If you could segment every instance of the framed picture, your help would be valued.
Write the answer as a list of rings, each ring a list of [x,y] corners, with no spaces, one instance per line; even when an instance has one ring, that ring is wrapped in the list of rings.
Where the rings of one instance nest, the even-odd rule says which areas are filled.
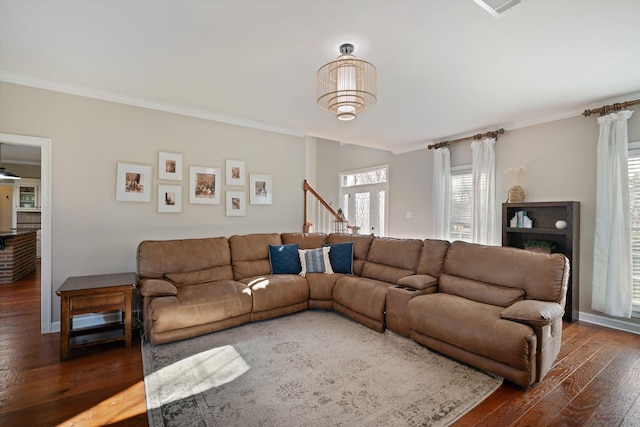
[[[158,212],[163,213],[178,213],[182,212],[182,185],[158,185]]]
[[[116,201],[146,202],[150,202],[151,198],[151,179],[152,167],[149,165],[145,165],[117,162],[116,190]]]
[[[242,191],[226,191],[226,216],[246,216],[246,192]]]
[[[221,172],[220,168],[208,167],[190,166],[189,204],[220,204],[220,182]]]
[[[243,186],[246,185],[246,167],[244,161],[234,160],[226,160],[226,184],[229,185]]]
[[[250,174],[250,204],[272,204],[272,176],[264,174]]]
[[[183,181],[183,169],[182,154],[176,153],[165,152],[159,151],[158,178],[161,180],[168,180]]]

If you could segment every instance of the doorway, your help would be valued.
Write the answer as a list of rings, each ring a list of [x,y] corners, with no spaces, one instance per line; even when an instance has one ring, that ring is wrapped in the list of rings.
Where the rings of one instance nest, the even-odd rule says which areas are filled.
[[[39,147],[41,155],[41,185],[40,189],[41,199],[41,230],[42,234],[41,247],[41,333],[51,333],[51,314],[52,291],[51,274],[51,206],[51,139],[47,138],[36,137],[4,133],[0,133],[0,143]]]
[[[358,234],[373,234],[383,238],[386,234],[386,229],[388,206],[388,164],[368,169],[346,172],[340,174],[341,207],[350,227],[355,227],[352,231]]]

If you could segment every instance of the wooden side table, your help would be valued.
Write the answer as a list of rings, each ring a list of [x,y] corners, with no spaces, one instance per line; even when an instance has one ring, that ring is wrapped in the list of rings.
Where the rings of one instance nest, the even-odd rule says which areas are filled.
[[[56,292],[61,298],[60,360],[64,362],[69,356],[70,350],[77,348],[82,348],[92,345],[124,340],[126,347],[131,347],[132,329],[132,292],[135,287],[135,273],[119,273],[115,274],[68,277]],[[122,318],[120,322],[93,327],[77,329],[73,329],[73,316],[88,313],[97,313],[117,310],[122,311]]]

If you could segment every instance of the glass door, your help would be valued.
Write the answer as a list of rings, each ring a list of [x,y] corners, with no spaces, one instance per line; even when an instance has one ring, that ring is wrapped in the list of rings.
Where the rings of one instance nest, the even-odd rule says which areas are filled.
[[[33,185],[18,185],[19,205],[17,206],[21,209],[37,209],[38,205],[37,194],[37,186]]]
[[[381,237],[386,235],[386,227],[388,192],[388,164],[368,169],[340,173],[341,206],[349,227],[349,232],[356,234],[374,234]]]

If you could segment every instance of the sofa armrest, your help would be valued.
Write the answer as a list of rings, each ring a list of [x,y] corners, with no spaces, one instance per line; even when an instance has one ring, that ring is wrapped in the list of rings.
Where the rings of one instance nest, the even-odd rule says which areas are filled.
[[[428,275],[411,275],[400,278],[395,285],[403,286],[414,289],[419,290],[424,290],[432,287],[436,287],[438,283],[438,279],[432,276]]]
[[[137,286],[142,296],[145,297],[173,296],[177,295],[177,288],[171,283],[165,280],[159,279],[139,279]]]
[[[510,320],[529,325],[533,327],[540,328],[553,323],[554,321],[563,316],[564,311],[561,305],[557,303],[534,300],[523,300],[515,303],[504,309],[499,316],[503,319]]]

